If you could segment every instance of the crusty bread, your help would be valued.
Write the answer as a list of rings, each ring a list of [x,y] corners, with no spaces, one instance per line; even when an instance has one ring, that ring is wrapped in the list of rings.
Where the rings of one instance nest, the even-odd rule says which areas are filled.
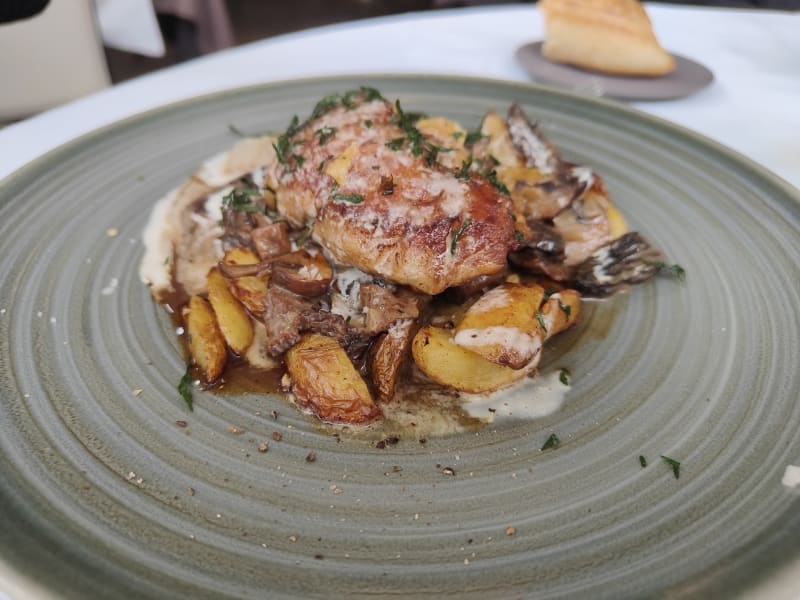
[[[651,23],[642,5],[636,0],[541,0],[538,5],[543,15],[546,35],[542,51],[546,58],[553,61],[570,64],[586,69],[611,74],[638,76],[658,76],[666,74],[675,69],[674,58],[660,46],[653,32]]]

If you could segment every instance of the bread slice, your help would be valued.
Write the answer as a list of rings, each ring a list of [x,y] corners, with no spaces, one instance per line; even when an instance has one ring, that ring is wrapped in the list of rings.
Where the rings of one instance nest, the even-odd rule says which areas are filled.
[[[543,15],[546,34],[542,52],[548,60],[575,65],[585,69],[609,74],[639,76],[660,76],[675,70],[674,58],[662,48],[655,37],[652,26],[643,6],[636,0],[541,0],[538,5]]]

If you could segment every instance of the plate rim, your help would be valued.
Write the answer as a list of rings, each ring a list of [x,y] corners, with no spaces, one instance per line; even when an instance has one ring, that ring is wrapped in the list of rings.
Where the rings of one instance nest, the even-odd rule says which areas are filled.
[[[587,105],[599,105],[618,114],[634,114],[645,123],[687,138],[692,142],[710,147],[727,161],[747,167],[746,177],[756,176],[764,185],[769,185],[777,191],[781,201],[791,210],[800,211],[800,190],[759,163],[725,145],[686,127],[638,109],[608,99],[588,97],[580,94],[537,84],[498,79],[428,74],[344,74],[334,76],[298,78],[233,87],[162,104],[103,125],[54,147],[11,173],[0,181],[0,196],[16,182],[28,176],[30,172],[40,169],[44,164],[68,153],[74,148],[93,143],[97,139],[113,133],[117,130],[160,115],[202,102],[221,101],[238,93],[272,89],[292,85],[332,83],[362,79],[366,82],[382,80],[412,84],[417,81],[431,81],[452,82],[465,85],[472,83],[509,89],[515,88],[528,92],[544,93],[551,96],[572,98]],[[773,582],[773,576],[786,573],[792,573],[800,567],[800,557],[787,561],[769,573],[769,578],[754,581],[751,591],[759,590]],[[0,575],[4,575],[9,565],[0,556]],[[30,583],[36,584],[35,580],[26,578],[25,574],[17,573]],[[4,579],[0,576],[0,591],[3,587]],[[0,201],[0,209],[5,204]]]
[[[197,103],[209,102],[238,94],[280,88],[289,85],[310,85],[327,82],[335,83],[354,79],[373,80],[393,80],[407,82],[435,80],[460,84],[476,84],[497,87],[516,88],[524,91],[548,94],[568,98],[573,101],[602,106],[606,110],[624,114],[632,114],[651,125],[689,138],[695,143],[709,146],[730,161],[739,163],[788,195],[794,196],[794,200],[800,204],[800,190],[768,167],[727,145],[686,126],[609,98],[588,96],[572,91],[532,82],[522,82],[496,78],[424,73],[344,73],[337,75],[318,77],[303,77],[235,86],[164,103],[102,125],[57,145],[0,179],[0,192],[41,164],[50,160],[58,154],[88,143],[119,128]]]

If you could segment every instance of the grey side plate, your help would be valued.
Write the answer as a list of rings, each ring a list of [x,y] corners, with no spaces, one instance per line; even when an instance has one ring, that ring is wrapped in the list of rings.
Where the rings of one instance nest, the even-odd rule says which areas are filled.
[[[623,100],[657,101],[682,98],[698,92],[711,84],[714,78],[712,72],[704,66],[683,56],[673,55],[677,66],[672,73],[659,77],[635,77],[607,75],[589,71],[569,65],[552,62],[541,54],[542,41],[527,44],[519,48],[516,53],[516,58],[529,74],[539,83],[551,84],[569,90],[595,96],[602,96]]]

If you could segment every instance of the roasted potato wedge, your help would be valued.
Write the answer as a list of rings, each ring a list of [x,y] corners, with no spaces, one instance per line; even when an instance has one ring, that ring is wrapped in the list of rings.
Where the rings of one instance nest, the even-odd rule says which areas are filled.
[[[543,288],[534,284],[523,284],[506,282],[492,289],[479,298],[467,311],[455,330],[454,341],[457,345],[481,355],[486,360],[515,369],[521,369],[530,363],[541,350],[543,339],[536,316],[536,312],[541,304],[544,294]]]
[[[415,336],[412,343],[412,353],[415,363],[428,377],[441,384],[464,392],[475,393],[494,391],[524,377],[528,372],[523,369],[517,370],[490,362],[481,356],[454,343],[451,336],[451,330],[430,326],[421,329]]]
[[[266,295],[269,279],[269,273],[265,272],[257,276],[251,275],[227,278],[231,294],[246,307],[249,312],[255,316],[261,316],[264,312],[264,299]],[[222,262],[231,265],[253,265],[258,264],[260,260],[257,254],[248,248],[236,247],[228,251],[225,255]]]
[[[223,258],[223,262],[232,265],[246,265],[257,264],[260,260],[257,254],[248,248],[240,247],[235,247],[226,252]]]
[[[393,399],[397,381],[410,349],[414,324],[414,320],[406,320],[394,324],[373,343],[368,354],[367,364],[371,380],[380,402],[388,402]]]
[[[552,295],[542,306],[540,310],[542,317],[546,327],[545,338],[546,340],[575,324],[579,320],[581,311],[580,296],[576,290],[566,289]]]
[[[238,355],[243,354],[253,341],[253,325],[249,316],[240,302],[229,292],[228,281],[222,276],[217,268],[213,268],[209,272],[207,280],[208,294],[208,299],[216,315],[219,327],[229,347]]]
[[[286,352],[286,367],[291,380],[291,391],[299,404],[310,409],[322,419],[329,422],[352,423],[364,423],[380,416],[380,410],[373,400],[366,384],[345,352],[336,340],[319,334],[303,334],[300,341]]]
[[[191,296],[185,316],[186,329],[189,336],[189,348],[193,360],[199,369],[205,383],[211,384],[217,381],[221,375],[225,367],[227,359],[227,350],[224,337],[218,325],[216,316],[210,304],[204,299],[198,296]]]

